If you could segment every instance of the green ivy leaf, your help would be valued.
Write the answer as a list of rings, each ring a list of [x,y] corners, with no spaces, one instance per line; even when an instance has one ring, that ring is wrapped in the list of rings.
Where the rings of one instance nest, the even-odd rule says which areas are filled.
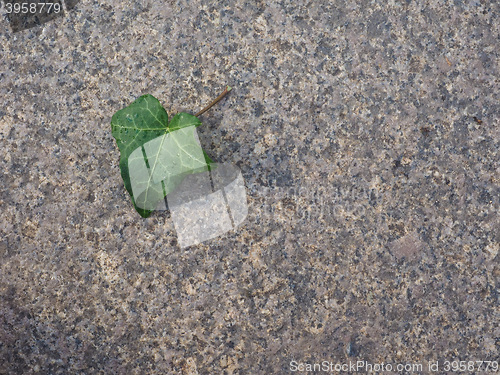
[[[142,217],[148,217],[155,208],[157,203],[161,200],[178,185],[187,174],[194,173],[209,169],[212,161],[201,147],[194,128],[200,126],[201,122],[198,118],[187,113],[178,113],[168,123],[168,115],[157,99],[150,95],[145,95],[140,97],[127,107],[115,113],[111,119],[112,134],[115,139],[120,150],[120,168],[125,187],[130,195],[135,208]]]

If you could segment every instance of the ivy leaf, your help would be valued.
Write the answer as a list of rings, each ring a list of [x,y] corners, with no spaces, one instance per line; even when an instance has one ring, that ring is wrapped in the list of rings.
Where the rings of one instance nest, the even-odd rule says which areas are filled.
[[[129,157],[128,162],[129,176],[131,181],[133,196],[137,207],[144,210],[154,210],[162,199],[176,188],[188,174],[199,173],[207,170],[207,164],[195,130],[196,126],[192,125],[168,132],[148,142],[135,150]]]
[[[198,118],[187,113],[180,113],[176,115],[168,123],[168,115],[157,99],[150,95],[145,95],[140,97],[127,107],[115,113],[111,119],[112,134],[115,139],[120,150],[120,168],[125,187],[129,193],[135,208],[142,217],[148,217],[160,201],[180,183],[187,174],[195,173],[210,169],[211,158],[201,148],[195,129],[201,122]]]

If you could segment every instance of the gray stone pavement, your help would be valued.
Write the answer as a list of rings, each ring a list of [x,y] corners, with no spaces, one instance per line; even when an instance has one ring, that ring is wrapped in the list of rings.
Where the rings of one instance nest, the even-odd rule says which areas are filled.
[[[0,35],[0,374],[285,374],[325,360],[336,365],[363,360],[374,364],[438,364],[444,373],[445,360],[485,361],[499,359],[499,252],[500,244],[499,3],[495,1],[239,1],[83,1],[65,14],[42,25],[13,33],[4,18]],[[234,89],[218,106],[201,116],[200,143],[214,161],[236,164],[242,171],[248,195],[248,219],[237,229],[196,246],[180,249],[170,214],[161,211],[144,220],[135,212],[120,175],[118,149],[111,133],[110,116],[144,93],[158,97],[170,116],[181,111],[195,113],[229,84]]]

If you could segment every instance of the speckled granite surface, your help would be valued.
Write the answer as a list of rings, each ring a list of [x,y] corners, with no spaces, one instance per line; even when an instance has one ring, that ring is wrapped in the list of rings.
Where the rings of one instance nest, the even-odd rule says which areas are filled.
[[[0,50],[0,374],[288,374],[292,359],[300,363],[367,361],[374,363],[424,363],[437,360],[493,360],[499,358],[499,254],[500,241],[499,4],[495,1],[296,1],[264,2],[154,1],[81,1],[66,17],[13,35],[3,22]],[[158,97],[170,115],[180,111],[195,112],[220,92],[226,83],[235,87],[229,98],[201,118],[200,141],[214,160],[239,165],[247,185],[249,217],[237,231],[180,251],[170,216],[163,212],[143,220],[133,209],[118,170],[119,153],[109,129],[112,114],[146,92]]]

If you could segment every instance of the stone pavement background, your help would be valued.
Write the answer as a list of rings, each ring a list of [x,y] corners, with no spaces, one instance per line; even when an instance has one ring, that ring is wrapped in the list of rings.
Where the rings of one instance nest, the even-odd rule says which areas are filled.
[[[280,1],[268,3],[261,1],[82,1],[65,16],[37,27],[13,33],[4,19],[0,33],[0,374],[287,374],[292,360],[303,363],[365,361],[373,363],[424,363],[448,360],[490,360],[499,359],[499,171],[499,3],[495,1]],[[118,170],[119,153],[110,130],[111,115],[146,92],[160,99],[170,116],[180,111],[196,113],[228,84],[235,88],[227,98],[204,116],[198,132],[204,148],[215,161],[235,163],[242,171],[247,185],[249,217],[237,231],[180,251],[170,216],[162,211],[144,220],[134,211]]]

